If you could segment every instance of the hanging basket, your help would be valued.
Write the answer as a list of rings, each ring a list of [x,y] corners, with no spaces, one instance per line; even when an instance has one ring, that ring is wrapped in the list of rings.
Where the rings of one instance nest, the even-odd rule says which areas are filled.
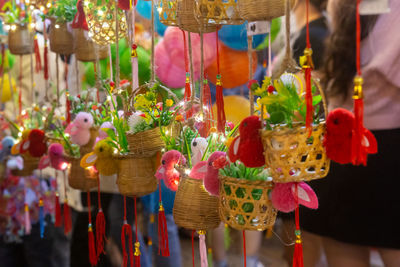
[[[55,53],[66,55],[74,54],[72,53],[74,52],[73,45],[73,38],[72,31],[67,23],[58,23],[54,20],[52,20],[50,31],[49,39],[50,43],[50,50]]]
[[[82,29],[74,29],[73,34],[74,32],[74,50],[77,60],[85,62],[93,62],[97,60],[101,60],[108,57],[108,48],[105,46],[101,46],[93,42],[89,36],[88,37],[88,32]]]
[[[34,34],[33,32],[27,24],[23,25],[15,24],[11,26],[10,30],[8,33],[8,46],[11,53],[15,55],[24,55],[33,53],[33,48]]]
[[[127,139],[130,153],[128,154],[135,155],[136,157],[141,156],[148,157],[152,156],[163,148],[164,148],[165,144],[161,138],[160,128],[156,127],[156,128],[133,134],[127,133]]]
[[[161,23],[167,26],[176,26],[178,25],[177,18],[177,8],[178,0],[158,0],[157,5],[157,10],[159,14],[159,18]]]
[[[261,231],[272,228],[275,222],[277,212],[273,207],[269,197],[269,193],[273,188],[273,183],[262,181],[252,181],[224,176],[220,176],[220,199],[219,212],[221,220],[233,228],[239,230],[254,230]]]
[[[16,176],[20,176],[24,177],[25,176],[29,176],[33,175],[34,170],[36,170],[37,169],[39,164],[40,158],[29,156],[31,155],[23,154],[25,155],[21,155],[23,159],[24,164],[23,165],[23,169],[21,170],[13,170],[11,171],[12,175]]]
[[[234,24],[241,24],[245,21],[240,17],[239,13],[236,0],[225,0],[221,1],[211,0],[196,0],[195,14],[200,23],[212,25],[210,24],[227,25]]]
[[[240,16],[244,19],[250,21],[272,20],[272,19],[286,15],[285,13],[286,0],[237,0],[238,7]],[[295,3],[295,0],[290,0],[291,7],[293,7]]]
[[[323,138],[325,131],[325,122],[321,122],[313,127],[311,137],[308,139],[308,133],[305,126],[301,124],[295,125],[292,129],[286,126],[278,127],[271,131],[265,129],[261,132],[264,150],[266,164],[269,168],[274,181],[281,183],[307,181],[322,178],[328,174],[330,165],[330,161],[326,155],[325,149],[323,145]]]
[[[157,179],[154,175],[156,170],[157,160],[157,154],[149,157],[137,157],[130,155],[122,155],[117,158],[118,162],[118,174],[117,183],[120,193],[125,196],[135,197],[140,197],[154,192],[157,188],[158,183]]]
[[[116,42],[116,20],[118,20],[118,35],[120,40],[125,37],[127,33],[127,25],[124,11],[118,8],[116,1],[104,0],[89,0],[85,1],[84,8],[89,29],[90,36],[95,43],[105,46]]]
[[[97,186],[97,176],[98,174],[93,167],[91,167],[84,169],[80,165],[81,158],[77,158],[68,156],[64,156],[65,158],[70,164],[68,171],[68,183],[70,187],[83,191],[87,191],[92,189]]]
[[[215,32],[217,28],[215,24],[201,23],[196,19],[194,11],[195,9],[195,0],[180,0],[177,4],[177,22],[180,28],[186,31],[196,33],[206,33]]]
[[[220,218],[218,212],[218,198],[210,195],[204,188],[202,180],[193,179],[189,177],[181,179],[176,195],[173,210],[173,216],[176,224],[181,227],[193,230],[205,230],[217,228],[220,223]]]

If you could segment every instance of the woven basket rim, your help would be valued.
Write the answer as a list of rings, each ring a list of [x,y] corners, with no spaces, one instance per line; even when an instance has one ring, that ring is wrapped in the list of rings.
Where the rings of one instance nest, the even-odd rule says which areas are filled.
[[[283,124],[276,126],[271,130],[264,129],[260,130],[262,135],[262,136],[266,136],[280,134],[278,135],[297,133],[297,132],[306,130],[306,126],[304,122],[293,122],[293,127],[289,128],[287,124]],[[322,120],[317,124],[313,124],[312,127],[313,129],[317,129],[321,127],[325,127],[326,123],[326,120]]]
[[[223,175],[219,175],[221,182],[225,182],[225,181],[229,182],[233,182],[240,185],[247,186],[255,186],[272,187],[273,189],[274,185],[273,181],[269,181],[257,180],[253,181],[241,178],[237,178]]]

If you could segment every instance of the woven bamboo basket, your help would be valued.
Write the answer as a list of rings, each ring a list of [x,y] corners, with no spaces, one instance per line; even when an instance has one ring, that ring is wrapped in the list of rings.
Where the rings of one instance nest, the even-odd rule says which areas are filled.
[[[33,157],[29,155],[25,154],[23,155],[21,155],[23,159],[24,163],[24,166],[22,170],[13,170],[11,171],[12,175],[17,176],[22,176],[20,177],[33,175],[34,170],[36,170],[37,169],[39,164],[40,158]]]
[[[286,0],[237,0],[238,8],[240,16],[244,19],[250,21],[271,20],[278,17],[285,15]],[[290,0],[291,7],[293,7],[295,3],[295,0]]]
[[[236,0],[218,0],[220,1],[212,0],[195,0],[196,2],[195,14],[200,23],[207,24],[241,24],[245,21],[240,17]]]
[[[87,62],[91,62],[107,58],[108,54],[108,48],[105,46],[101,46],[93,42],[89,36],[88,37],[88,32],[82,29],[74,29],[73,34],[74,32],[74,50],[76,58],[80,61]]]
[[[33,49],[34,33],[30,30],[28,25],[15,25],[15,24],[11,26],[11,29],[8,34],[8,46],[11,53],[17,55],[22,55],[29,54],[33,53]]]
[[[80,149],[80,155],[83,156],[88,153],[92,152],[93,150],[94,144],[97,137],[98,137],[99,127],[91,127],[90,130],[90,139],[88,143],[84,146],[81,146]]]
[[[189,177],[181,179],[176,195],[173,210],[173,216],[176,224],[181,227],[193,230],[205,230],[217,228],[220,223],[220,219],[218,211],[218,198],[210,195],[204,188],[202,180],[197,180]]]
[[[98,173],[93,169],[95,168],[89,168],[83,169],[80,165],[81,158],[77,158],[68,156],[65,156],[66,160],[70,163],[70,165],[68,169],[68,183],[70,187],[83,191],[87,191],[97,186],[97,177]]]
[[[63,138],[53,136],[51,133],[46,133],[46,141],[48,144],[49,145],[55,143],[59,143],[61,144],[63,140],[61,139]]]
[[[153,192],[157,189],[158,181],[154,175],[156,170],[157,162],[157,155],[152,156],[148,157],[137,157],[130,155],[122,155],[118,157],[118,174],[117,183],[120,193],[125,196],[135,197],[140,197],[149,194]]]
[[[73,45],[73,38],[72,31],[67,24],[68,23],[58,23],[54,21],[56,20],[52,20],[50,31],[49,39],[50,41],[50,50],[55,53],[66,55],[74,54],[72,53],[74,52]]]
[[[177,17],[177,21],[179,28],[189,32],[200,33],[204,33],[215,32],[217,28],[215,24],[200,23],[195,16],[195,0],[180,0],[177,4],[177,12],[176,10]]]
[[[269,183],[264,181],[251,181],[224,176],[220,176],[220,199],[219,212],[221,220],[233,228],[239,230],[253,230],[262,231],[273,227],[277,215],[277,211],[273,207],[269,197],[269,193],[273,188],[273,183]]]
[[[125,37],[127,33],[127,25],[124,11],[116,7],[116,1],[104,0],[89,0],[85,1],[84,8],[89,29],[89,35],[96,44],[103,45],[108,45],[116,41],[116,21],[118,21],[118,39],[121,39]]]
[[[157,152],[161,150],[165,145],[161,137],[160,128],[156,127],[156,128],[145,131],[132,134],[127,133],[127,138],[129,149],[129,154],[137,156],[142,155],[146,157],[152,156]]]
[[[170,125],[162,127],[165,134],[170,136],[173,137],[178,137],[180,134],[182,130],[182,125],[176,122],[172,122]]]
[[[161,23],[167,26],[176,26],[178,25],[177,20],[177,8],[178,0],[158,0],[157,5],[157,10],[159,14],[159,18]]]

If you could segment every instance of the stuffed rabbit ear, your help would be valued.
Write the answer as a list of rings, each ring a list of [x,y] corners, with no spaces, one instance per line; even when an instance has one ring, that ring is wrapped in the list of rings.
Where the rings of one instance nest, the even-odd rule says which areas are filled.
[[[24,153],[28,151],[30,146],[30,141],[28,140],[26,140],[22,142],[20,146],[20,153]]]
[[[296,200],[296,185],[297,187],[297,191],[298,203],[309,208],[313,209],[317,209],[319,204],[318,203],[318,199],[315,193],[311,187],[307,184],[304,182],[298,182],[300,183],[295,183],[293,184],[291,189],[293,194],[293,196]]]
[[[38,169],[42,170],[43,169],[44,169],[49,166],[50,166],[50,158],[47,154],[46,156],[43,156],[40,161],[39,164]]]
[[[86,168],[95,165],[97,159],[97,155],[93,152],[87,154],[82,158],[80,163],[81,167]]]
[[[16,143],[11,149],[11,153],[12,155],[16,155],[20,153],[20,145],[21,145],[20,143]]]

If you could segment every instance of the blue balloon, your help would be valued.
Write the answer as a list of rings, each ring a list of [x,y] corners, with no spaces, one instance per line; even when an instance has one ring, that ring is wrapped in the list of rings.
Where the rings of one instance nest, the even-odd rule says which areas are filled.
[[[161,36],[164,36],[164,34],[167,28],[167,26],[161,23],[160,20],[158,13],[155,17],[155,29],[157,33]]]
[[[246,51],[248,50],[247,39],[247,22],[240,25],[224,25],[218,33],[219,38],[224,44],[230,48],[237,50]],[[263,35],[254,35],[252,45],[254,49],[263,42],[267,35],[265,34]]]
[[[146,19],[151,19],[151,1],[138,0],[136,6],[136,11],[137,11],[139,15]]]

